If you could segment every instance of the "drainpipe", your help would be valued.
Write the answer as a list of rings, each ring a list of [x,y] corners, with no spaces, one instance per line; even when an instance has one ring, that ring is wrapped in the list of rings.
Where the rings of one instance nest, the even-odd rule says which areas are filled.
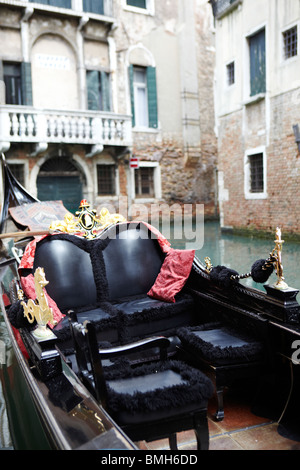
[[[30,6],[29,8],[29,6],[25,8],[23,17],[21,19],[21,31],[22,51],[23,59],[25,62],[29,62],[29,55],[28,34],[28,21],[32,15],[34,11],[34,8]]]
[[[83,44],[83,40],[82,31],[85,26],[89,21],[89,16],[85,15],[81,17],[77,30],[77,36],[78,58],[79,81],[79,99],[80,103],[79,104],[81,110],[86,109],[86,95],[85,91],[86,85],[86,80],[84,63]]]

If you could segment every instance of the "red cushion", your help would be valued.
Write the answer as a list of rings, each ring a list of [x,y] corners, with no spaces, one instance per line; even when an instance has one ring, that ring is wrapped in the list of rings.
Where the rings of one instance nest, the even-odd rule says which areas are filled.
[[[164,261],[160,271],[152,288],[149,290],[148,295],[158,300],[161,300],[169,302],[175,302],[175,295],[180,292],[188,278],[191,271],[193,260],[194,260],[195,250],[182,250],[170,249]]]

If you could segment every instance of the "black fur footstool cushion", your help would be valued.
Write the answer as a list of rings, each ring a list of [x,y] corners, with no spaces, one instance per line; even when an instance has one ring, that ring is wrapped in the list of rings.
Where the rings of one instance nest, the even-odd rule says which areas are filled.
[[[187,351],[192,354],[195,360],[199,359],[214,365],[226,365],[244,362],[251,362],[262,359],[264,351],[263,344],[255,338],[224,325],[217,323],[209,323],[201,326],[181,328],[177,330],[177,335],[181,341],[183,348]]]

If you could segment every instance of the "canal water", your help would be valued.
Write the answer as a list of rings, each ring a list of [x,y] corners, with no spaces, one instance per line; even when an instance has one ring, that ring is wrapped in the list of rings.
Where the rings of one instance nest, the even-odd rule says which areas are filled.
[[[190,246],[196,250],[196,256],[204,263],[205,257],[210,257],[213,266],[222,265],[235,270],[241,275],[250,272],[253,262],[259,259],[266,259],[275,246],[275,233],[268,238],[260,238],[234,235],[227,233],[221,232],[220,225],[218,222],[206,222],[203,227],[192,227],[195,232],[195,240]],[[282,258],[283,270],[285,281],[289,286],[300,290],[300,243],[288,241],[285,241],[282,246]],[[189,248],[191,230],[187,230],[188,239],[184,239],[185,231],[183,228],[182,232],[184,236],[180,239],[174,239],[173,235],[175,231],[171,233],[171,237],[166,236],[170,241],[172,247],[182,249]],[[254,282],[250,277],[240,281],[245,285],[265,291],[263,285]],[[274,272],[267,282],[271,284],[276,281],[276,276]],[[201,240],[201,232],[203,232],[203,240]],[[282,238],[284,241],[284,233],[282,233]]]
[[[196,255],[203,263],[206,256],[209,257],[214,266],[221,265],[226,266],[242,274],[249,272],[254,261],[263,258],[267,258],[274,247],[275,231],[274,236],[267,239],[239,236],[229,234],[221,233],[219,222],[206,222],[204,225],[178,229],[173,227],[165,233],[162,226],[161,229],[162,233],[169,239],[173,248],[183,249],[194,248],[196,251]],[[299,271],[300,259],[300,243],[287,241],[283,243],[282,258],[283,269],[285,280],[289,286],[300,290],[300,275]],[[0,383],[0,449],[12,449],[4,400]],[[264,291],[263,285],[255,283],[249,278],[241,281],[244,284]],[[1,335],[1,331],[4,327],[0,317],[0,354],[5,345],[5,335]],[[271,284],[276,281],[276,275],[273,273],[268,282]],[[281,237],[284,239],[284,232]]]

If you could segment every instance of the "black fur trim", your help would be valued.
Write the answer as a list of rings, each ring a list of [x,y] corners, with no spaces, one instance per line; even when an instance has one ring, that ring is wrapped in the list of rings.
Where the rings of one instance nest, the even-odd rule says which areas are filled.
[[[159,388],[145,393],[137,392],[134,395],[117,392],[110,387],[108,382],[108,406],[110,411],[117,413],[121,410],[131,413],[144,413],[156,411],[183,407],[189,403],[193,403],[205,406],[207,401],[213,394],[213,386],[211,381],[200,371],[190,367],[179,361],[168,360],[160,363],[144,364],[135,368],[125,367],[105,372],[106,380],[109,381],[114,379],[129,378],[164,371],[170,369],[182,376],[183,383],[165,388]]]
[[[16,301],[18,302],[13,303],[8,310],[7,314],[11,324],[17,329],[24,328],[32,328],[36,326],[36,322],[35,319],[33,323],[29,323],[29,322],[25,316],[23,306],[21,305],[21,301]]]
[[[237,276],[239,275],[237,271],[228,268],[224,266],[220,266],[213,267],[210,273],[210,279],[216,284],[220,287],[223,287],[228,288],[233,285],[233,283],[238,281],[236,281],[231,279],[231,276]]]
[[[194,355],[194,357],[198,357],[215,364],[220,362],[225,363],[235,362],[238,360],[249,362],[262,358],[264,349],[262,344],[254,338],[250,337],[239,331],[232,329],[228,326],[225,327],[219,323],[209,323],[204,325],[195,327],[184,327],[177,330],[177,334],[182,343],[183,347],[188,351]],[[247,344],[240,346],[229,346],[222,348],[200,338],[193,333],[196,331],[205,331],[213,329],[222,329],[225,329],[230,334],[237,336],[247,342]]]
[[[273,272],[274,268],[273,264],[266,266],[266,260],[262,259],[259,259],[253,263],[251,270],[251,276],[254,281],[258,283],[265,283]]]

